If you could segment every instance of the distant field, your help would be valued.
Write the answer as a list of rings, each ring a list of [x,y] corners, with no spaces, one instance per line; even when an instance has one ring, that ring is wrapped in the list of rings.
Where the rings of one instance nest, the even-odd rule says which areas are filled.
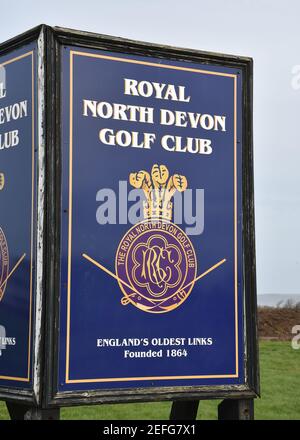
[[[285,341],[262,341],[260,345],[261,381],[261,390],[262,398],[255,401],[255,419],[300,419],[300,350],[292,350],[290,342]],[[163,420],[168,419],[170,408],[170,403],[150,403],[148,404],[106,405],[90,407],[86,407],[64,408],[61,412],[61,419],[96,419],[100,420],[121,419],[139,419],[152,420],[150,419]],[[218,401],[203,401],[200,405],[198,416],[199,419],[216,419]],[[0,402],[0,419],[7,419],[8,415],[4,403]]]

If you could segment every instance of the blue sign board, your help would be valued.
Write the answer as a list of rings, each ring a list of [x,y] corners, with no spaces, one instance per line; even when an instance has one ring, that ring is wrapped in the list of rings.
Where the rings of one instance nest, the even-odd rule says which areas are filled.
[[[59,313],[58,391],[107,390],[138,388],[211,386],[244,384],[244,284],[242,266],[242,109],[243,69],[208,63],[177,61],[121,53],[64,46],[61,55],[61,100],[62,152],[61,267]],[[30,256],[29,250],[14,249],[12,266],[23,252]],[[25,222],[23,213],[20,225],[28,231],[29,227]],[[9,242],[15,239],[9,235],[9,226],[5,225]],[[29,189],[18,181],[17,188]],[[18,202],[11,209],[21,209]],[[13,148],[10,154],[20,154]]]
[[[36,44],[30,44],[0,57],[0,387],[32,389],[32,354],[34,319],[34,306],[35,296],[34,292],[35,242],[35,202],[36,196],[35,184],[36,174],[35,170],[36,126],[36,92],[35,88]]]
[[[23,406],[47,409],[78,404],[213,398],[255,398],[259,393],[257,345],[253,188],[252,127],[252,59],[173,48],[41,25],[0,45],[0,398]],[[12,418],[16,412],[10,408]]]

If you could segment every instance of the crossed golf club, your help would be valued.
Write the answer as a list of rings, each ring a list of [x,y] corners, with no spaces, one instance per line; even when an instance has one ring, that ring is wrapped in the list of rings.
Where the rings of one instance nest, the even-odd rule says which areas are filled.
[[[16,270],[19,266],[26,256],[26,254],[24,253],[17,262],[11,271],[2,283],[1,282],[0,289],[0,297],[2,300],[2,287],[6,284],[8,280]]]
[[[115,274],[98,262],[83,252],[82,257],[89,261],[93,264],[125,286],[135,293],[123,297],[121,300],[122,305],[128,305],[130,302],[130,297],[137,294],[142,297],[149,302],[155,307],[160,307],[167,299],[162,300],[159,304],[146,297],[136,290],[135,288],[124,281]],[[184,291],[191,285],[195,283],[202,278],[226,262],[226,259],[222,259],[217,263],[198,276],[188,283],[182,288],[180,290],[179,294]],[[26,256],[26,254],[23,254],[5,279],[0,286],[0,295],[2,291],[2,287],[6,284],[8,280],[13,274],[22,262]]]
[[[121,300],[122,305],[128,305],[130,301],[130,297],[137,294],[142,297],[153,305],[152,308],[156,307],[160,307],[167,299],[162,300],[161,302],[157,303],[146,297],[139,292],[132,286],[127,283],[101,264],[86,254],[84,252],[81,256],[109,275],[128,288],[135,293],[123,297]],[[184,287],[180,289],[179,294],[182,293],[185,297],[185,290],[191,285],[195,283],[202,278],[226,262],[226,259],[223,259],[192,280],[191,282],[187,283]]]

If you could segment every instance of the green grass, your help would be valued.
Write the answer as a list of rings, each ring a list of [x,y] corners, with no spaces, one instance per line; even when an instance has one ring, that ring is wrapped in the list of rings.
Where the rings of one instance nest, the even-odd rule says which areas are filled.
[[[281,342],[273,341],[271,342],[260,342],[260,349],[261,387],[261,399],[256,399],[255,404],[255,419],[300,419],[300,350],[292,350],[290,342]],[[63,408],[61,414],[61,419],[96,419],[100,420],[127,419],[137,420],[140,419],[149,420],[153,419],[160,420],[167,420],[169,416],[170,406],[169,402],[161,403],[133,404],[108,405],[85,407]],[[219,401],[201,401],[198,414],[198,419],[216,419],[217,415],[217,406]],[[2,401],[0,404],[0,419],[8,419],[8,414],[5,405]]]

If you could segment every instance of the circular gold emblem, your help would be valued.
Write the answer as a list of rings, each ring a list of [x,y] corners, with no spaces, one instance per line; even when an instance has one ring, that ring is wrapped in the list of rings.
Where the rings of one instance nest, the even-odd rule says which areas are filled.
[[[193,246],[187,235],[175,224],[163,220],[151,221],[146,220],[133,226],[125,235],[121,241],[117,250],[115,264],[116,274],[119,280],[119,285],[124,295],[122,305],[131,304],[144,311],[154,313],[165,313],[173,310],[182,304],[192,291],[197,271],[197,260]]]

